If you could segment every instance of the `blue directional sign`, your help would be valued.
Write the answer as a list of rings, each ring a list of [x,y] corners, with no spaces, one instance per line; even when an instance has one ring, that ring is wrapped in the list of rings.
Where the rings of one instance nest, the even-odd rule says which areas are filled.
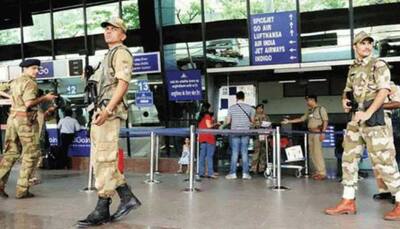
[[[251,55],[252,65],[265,65],[274,64],[297,63],[299,62],[298,57],[298,47],[297,40],[298,36],[296,11],[287,11],[289,12],[267,13],[263,14],[251,15],[250,19],[251,45]]]
[[[141,92],[146,92],[150,91],[149,84],[148,85],[148,80],[138,80],[137,85],[138,83],[138,91]]]
[[[153,104],[153,93],[150,91],[146,92],[137,92],[135,95],[135,102],[136,106],[141,107],[145,107],[154,105]]]
[[[188,101],[201,100],[202,98],[201,74],[199,70],[188,70],[186,71],[173,70],[165,72],[166,74],[168,85],[168,93],[170,101]]]
[[[37,76],[37,78],[47,78],[54,77],[54,67],[53,62],[42,62],[41,64],[41,68]]]
[[[334,132],[334,126],[327,126],[325,137],[325,138],[322,143],[322,147],[327,148],[333,148],[335,147],[335,143],[336,139]]]
[[[136,53],[133,55],[134,63],[133,70],[133,74],[137,75],[138,74],[142,74],[157,73],[161,72],[160,63],[160,53],[158,52],[152,52],[148,53]]]
[[[76,95],[77,93],[77,85],[68,85],[66,88],[67,94],[70,95]]]

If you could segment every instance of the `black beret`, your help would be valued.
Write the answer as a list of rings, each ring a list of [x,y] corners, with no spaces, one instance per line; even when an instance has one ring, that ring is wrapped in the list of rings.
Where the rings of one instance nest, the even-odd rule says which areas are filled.
[[[317,96],[313,94],[311,95],[309,95],[305,96],[305,99],[315,99],[313,100],[317,101]]]
[[[40,66],[41,64],[40,60],[36,59],[25,59],[27,60],[23,60],[20,64],[19,66],[22,67],[28,67],[36,65],[36,66]]]

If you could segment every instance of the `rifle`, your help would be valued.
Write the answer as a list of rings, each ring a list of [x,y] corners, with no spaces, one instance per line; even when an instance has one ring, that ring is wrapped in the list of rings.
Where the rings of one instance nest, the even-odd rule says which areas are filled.
[[[86,65],[84,71],[84,77],[86,81],[85,92],[85,94],[84,103],[89,107],[87,108],[88,112],[91,112],[97,109],[98,101],[97,86],[97,82],[89,79],[94,74],[94,70],[92,66],[88,65]]]

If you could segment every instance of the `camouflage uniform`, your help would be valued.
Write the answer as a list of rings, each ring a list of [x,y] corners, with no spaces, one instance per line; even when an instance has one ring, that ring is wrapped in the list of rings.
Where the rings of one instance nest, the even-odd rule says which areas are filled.
[[[0,186],[4,186],[7,182],[12,167],[19,158],[22,157],[22,161],[19,178],[17,182],[16,195],[17,198],[27,194],[29,187],[29,180],[35,167],[35,163],[40,154],[38,138],[34,136],[37,135],[39,131],[38,122],[36,118],[36,111],[31,108],[29,112],[25,105],[26,100],[27,101],[36,99],[38,90],[37,84],[34,78],[23,73],[20,77],[10,82],[9,87],[12,103],[9,116],[7,122],[7,127],[5,137],[4,157],[0,163]]]
[[[322,145],[320,139],[320,134],[318,133],[322,131],[322,126],[324,121],[328,122],[328,115],[325,107],[317,105],[315,108],[307,110],[304,115],[300,118],[303,122],[307,120],[307,126],[309,131],[314,133],[308,135],[308,143],[310,156],[315,173],[324,176],[326,175],[326,168],[322,150]]]
[[[356,188],[358,177],[358,164],[364,145],[366,145],[374,170],[378,171],[390,192],[397,193],[400,189],[400,175],[395,158],[395,151],[393,142],[392,131],[389,126],[391,124],[388,122],[383,126],[367,126],[364,122],[360,123],[354,121],[350,121],[347,126],[347,130],[343,142],[344,151],[342,159],[343,177],[342,183],[346,187]],[[352,91],[355,99],[362,108],[362,102],[367,101],[374,100],[380,89],[390,89],[390,72],[388,67],[379,63],[376,59],[370,56],[365,58],[361,61],[356,60],[350,67],[344,92]]]
[[[127,113],[126,100],[124,97],[124,101],[119,104],[115,110],[115,114],[110,116],[104,124],[100,126],[91,124],[91,151],[94,168],[95,182],[99,197],[112,197],[117,187],[127,183],[122,173],[118,170],[117,161],[119,133],[121,125],[127,118]],[[109,50],[101,63],[100,67],[91,78],[91,80],[97,81],[98,101],[109,101],[115,92],[119,79],[129,83],[131,79],[133,60],[132,56],[127,48],[121,44]],[[94,112],[93,121],[96,116],[106,106],[102,105],[98,110]]]
[[[259,172],[264,171],[266,162],[266,150],[265,146],[266,136],[260,136],[260,138],[256,138],[254,142],[254,152],[252,156],[252,169],[250,169],[254,172],[257,172],[257,166]],[[256,113],[254,120],[255,122],[254,126],[256,129],[261,128],[262,122],[265,121],[270,121],[270,118],[264,113],[260,114]]]
[[[400,102],[400,91],[398,87],[392,81],[390,84],[390,94],[388,97],[387,101],[384,103],[393,101],[394,102]],[[391,117],[392,115],[392,110],[385,110],[385,123],[389,130],[390,137],[392,138],[392,141],[394,141],[392,121]],[[387,187],[382,180],[382,177],[378,170],[374,170],[375,175],[378,183],[378,188],[381,189],[381,192],[386,192],[388,188]]]

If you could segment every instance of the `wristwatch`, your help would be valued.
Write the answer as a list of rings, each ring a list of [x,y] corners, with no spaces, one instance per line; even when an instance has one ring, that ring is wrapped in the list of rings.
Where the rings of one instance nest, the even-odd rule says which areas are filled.
[[[106,111],[108,115],[114,115],[114,112],[108,108],[106,106],[105,111]]]

